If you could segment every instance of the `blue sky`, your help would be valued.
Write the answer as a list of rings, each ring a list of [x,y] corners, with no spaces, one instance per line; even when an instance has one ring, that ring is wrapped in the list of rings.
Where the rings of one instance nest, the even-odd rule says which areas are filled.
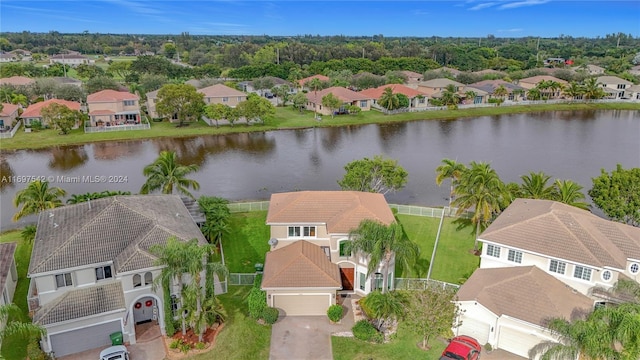
[[[529,36],[556,37],[560,35],[593,37],[620,32],[640,36],[640,0],[616,1],[497,0],[401,1],[244,1],[222,0],[181,1],[157,0],[74,0],[60,1],[0,0],[0,31],[13,32],[29,31],[34,32],[58,31],[64,33],[79,33],[85,31],[92,33],[177,34],[182,33],[220,35],[263,35],[291,36],[308,34],[331,35],[349,35],[420,36],[484,37],[491,34],[497,37],[520,37]]]

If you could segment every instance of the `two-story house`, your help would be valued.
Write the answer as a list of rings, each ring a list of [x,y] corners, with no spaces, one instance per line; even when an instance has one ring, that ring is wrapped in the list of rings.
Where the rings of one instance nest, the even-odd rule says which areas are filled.
[[[542,320],[546,317],[563,317],[568,319],[592,310],[595,304],[616,301],[608,292],[620,278],[630,279],[640,283],[640,228],[604,219],[584,210],[549,200],[517,199],[478,237],[482,244],[480,267],[462,287],[458,293],[460,305],[465,311],[461,318],[462,326],[456,331],[474,336],[493,345],[523,356],[537,343],[550,337]],[[499,334],[505,330],[511,340],[504,340]],[[514,304],[520,304],[523,309],[513,309]],[[501,324],[500,317],[510,320]]]
[[[91,94],[87,96],[87,103],[90,119],[91,126],[115,126],[141,124],[141,119],[139,101],[138,96],[129,92],[118,91],[107,89]]]
[[[368,255],[359,253],[348,253],[345,246],[349,240],[349,232],[358,227],[362,220],[369,219],[388,225],[396,221],[383,195],[379,194],[350,191],[301,191],[296,192],[272,194],[266,222],[271,228],[271,251],[267,253],[265,262],[262,289],[266,291],[268,305],[278,308],[287,315],[324,315],[329,306],[336,303],[337,293],[347,293],[363,295],[381,287],[384,274],[381,269],[372,274],[368,273]],[[390,289],[394,281],[393,269],[388,275]],[[389,268],[394,269],[395,261]]]
[[[48,330],[41,342],[44,351],[53,353],[58,357],[110,345],[110,333],[121,332],[126,343],[136,343],[136,324],[151,322],[160,328],[161,333],[165,334],[163,286],[153,286],[163,267],[156,264],[156,258],[149,250],[154,245],[162,245],[172,236],[183,242],[196,238],[201,245],[207,243],[180,197],[172,195],[135,195],[110,197],[44,211],[40,213],[28,273],[30,280],[28,303],[34,322]],[[181,289],[172,286],[171,308],[175,311],[178,307],[177,295]]]
[[[347,105],[357,106],[363,111],[370,111],[373,100],[371,96],[342,87],[332,87],[318,91],[310,91],[306,94],[307,100],[306,109],[315,112],[326,115],[330,115],[332,110],[333,111],[340,114],[347,113]],[[328,94],[332,94],[342,102],[342,106],[337,109],[332,109],[328,108],[322,104],[322,98]]]
[[[0,306],[7,305],[13,303],[13,299],[18,279],[16,264],[14,256],[16,250],[17,244],[13,242],[11,243],[4,243],[0,244],[0,290],[1,294],[0,299]],[[4,323],[0,322],[0,330],[2,330],[5,325]],[[0,340],[0,348],[2,345],[1,338]]]
[[[463,90],[465,85],[459,82],[450,79],[444,78],[436,78],[438,79],[433,79],[416,83],[415,86],[417,90],[424,94],[429,98],[440,98],[442,94],[450,84],[454,86],[455,90],[458,94],[463,95]]]
[[[627,89],[633,86],[633,83],[624,79],[614,76],[601,76],[597,78],[597,82],[603,89],[607,93],[609,98],[618,99],[626,99],[631,97],[631,95],[627,93]]]
[[[230,106],[231,107],[236,107],[239,103],[247,100],[247,94],[243,92],[233,88],[227,86],[223,84],[217,84],[197,90],[204,95],[204,100],[206,104],[214,104],[218,103]]]

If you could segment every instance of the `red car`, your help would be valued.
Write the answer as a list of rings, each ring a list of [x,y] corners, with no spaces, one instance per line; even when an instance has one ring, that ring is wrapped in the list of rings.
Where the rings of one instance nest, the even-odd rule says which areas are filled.
[[[471,337],[462,335],[463,336],[458,336],[451,339],[449,344],[443,352],[440,360],[480,360],[481,347],[477,340]]]

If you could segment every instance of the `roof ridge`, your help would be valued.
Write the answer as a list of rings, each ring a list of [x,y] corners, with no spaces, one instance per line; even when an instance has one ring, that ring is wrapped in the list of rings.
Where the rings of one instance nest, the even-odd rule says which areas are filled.
[[[302,249],[298,255],[299,256],[294,256],[286,257],[290,260],[287,263],[280,267],[278,271],[274,273],[274,274],[271,278],[271,279],[275,279],[277,278],[290,266],[302,255]],[[291,244],[282,248],[282,250],[286,249],[289,246],[293,246],[297,244],[299,242],[306,241],[304,240],[298,240]],[[271,251],[266,254],[268,254],[272,253],[272,251]],[[301,243],[300,247],[302,247],[303,243]]]
[[[323,277],[324,277],[330,280],[334,280],[327,274],[327,272],[323,269],[310,258],[303,252],[302,251],[302,256],[310,263],[322,273]],[[309,244],[317,246],[317,245],[310,243]],[[323,252],[322,256],[326,256]],[[333,264],[332,261],[331,264]]]
[[[576,235],[569,227],[564,224],[564,222],[559,219],[556,212],[562,213],[568,216],[580,226],[582,227],[578,220],[574,219],[574,214],[564,210],[555,209],[551,209],[551,210],[548,214],[552,216],[559,222],[560,226],[566,229],[572,239],[573,238],[578,244],[578,246],[590,256],[591,260],[595,260],[596,263],[602,263]],[[600,248],[604,249],[603,248],[596,239],[594,241],[598,244]],[[593,237],[590,233],[586,233],[592,238],[593,240]]]

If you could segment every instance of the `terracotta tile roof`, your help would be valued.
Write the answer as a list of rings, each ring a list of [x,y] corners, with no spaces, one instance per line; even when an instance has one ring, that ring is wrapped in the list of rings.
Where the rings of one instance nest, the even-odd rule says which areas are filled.
[[[287,246],[268,252],[266,255],[262,285],[262,289],[277,288],[304,288],[319,287],[340,289],[342,284],[338,265],[331,262],[324,252],[319,246],[303,240],[299,240]]]
[[[29,85],[35,83],[34,79],[22,76],[11,76],[13,77],[5,78],[1,78],[0,81],[0,85],[7,85],[22,86]]]
[[[458,301],[476,301],[498,316],[505,315],[544,327],[547,319],[555,317],[570,319],[575,319],[593,310],[593,301],[535,266],[520,266],[516,267],[477,269],[457,292]]]
[[[330,78],[324,75],[318,74],[317,75],[313,75],[302,79],[297,82],[301,85],[299,86],[303,86],[308,82],[312,80],[317,78],[318,79],[321,81],[329,81],[330,79]]]
[[[550,200],[517,199],[480,235],[480,239],[490,242],[596,267],[608,266],[618,269],[625,269],[627,258],[640,259],[640,228],[603,219],[587,211]]]
[[[597,82],[599,83],[606,84],[618,84],[633,85],[633,83],[624,79],[614,76],[601,76],[597,78]]]
[[[387,225],[393,223],[395,219],[385,199],[382,194],[351,191],[301,191],[299,192],[279,193],[271,195],[270,203],[266,221],[267,225],[278,224],[309,223],[325,223],[329,234],[346,234],[357,227],[362,220],[367,219],[375,220]]]
[[[409,80],[413,79],[411,78],[419,79],[423,78],[423,74],[418,73],[413,71],[409,71],[405,70],[406,71],[400,71],[400,73],[401,73],[408,77]]]
[[[111,110],[103,109],[101,110],[96,110],[89,112],[89,115],[108,115],[115,114],[115,112]]]
[[[3,291],[5,286],[8,275],[11,269],[11,266],[14,262],[14,255],[17,245],[14,241],[10,243],[4,243],[0,244],[0,294]]]
[[[548,75],[537,75],[539,76],[535,76],[526,78],[519,80],[519,82],[524,83],[532,84],[535,85],[543,81],[554,81],[563,84],[568,84],[568,82],[564,80]]]
[[[153,257],[149,252],[150,245],[164,243],[172,235],[185,242],[196,237],[202,245],[207,242],[178,195],[133,195],[109,197],[75,205],[69,205],[45,211],[39,214],[37,231],[29,267],[29,274],[35,274],[62,270],[69,268],[113,261],[116,272],[129,271],[154,266]]]
[[[47,325],[86,317],[119,310],[123,312],[126,310],[122,284],[118,281],[102,285],[76,289],[68,291],[51,302],[43,306],[36,311],[33,319],[35,323],[42,325]]]
[[[222,84],[218,84],[207,87],[197,90],[201,93],[204,94],[205,98],[209,97],[210,98],[235,97],[246,97],[247,95],[246,93]]]
[[[356,92],[343,87],[331,87],[317,92],[311,91],[305,94],[308,100],[313,103],[320,104],[322,103],[322,97],[326,96],[327,94],[331,93],[335,96],[341,100],[346,103],[350,103],[354,101],[367,100],[373,99],[372,98],[361,93]]]
[[[81,106],[79,102],[70,101],[59,99],[52,99],[36,103],[31,105],[25,110],[21,116],[22,118],[26,118],[41,117],[41,109],[53,103],[66,106],[70,109],[79,111]]]
[[[0,112],[0,116],[9,116],[11,115],[19,109],[19,106],[14,104],[6,103],[2,103],[3,107],[2,106],[2,111]]]
[[[406,96],[411,99],[419,96],[424,96],[425,94],[415,89],[406,86],[401,84],[389,84],[374,88],[366,89],[359,92],[361,94],[369,98],[374,99],[379,99],[385,90],[385,89],[390,87],[394,94],[400,93]]]
[[[107,89],[91,94],[87,96],[87,103],[96,102],[117,102],[127,100],[138,100],[139,98],[138,96],[129,92],[123,91],[118,91]]]

